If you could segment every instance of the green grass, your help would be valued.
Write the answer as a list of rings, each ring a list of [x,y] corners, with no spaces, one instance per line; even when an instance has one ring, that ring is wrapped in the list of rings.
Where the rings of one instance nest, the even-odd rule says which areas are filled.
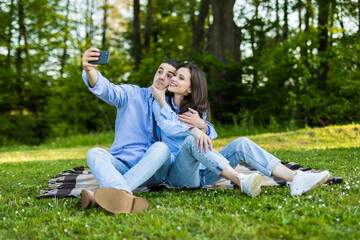
[[[2,148],[0,154],[0,239],[105,239],[129,239],[134,238],[147,239],[190,239],[194,238],[237,239],[360,239],[360,147],[360,125],[351,125],[312,129],[303,129],[291,132],[253,135],[247,136],[284,161],[295,161],[307,167],[318,169],[328,169],[333,175],[343,177],[344,183],[320,188],[308,195],[297,197],[291,197],[289,187],[265,187],[259,197],[252,199],[236,190],[162,190],[139,194],[150,202],[149,211],[126,215],[113,215],[99,208],[84,211],[80,207],[79,199],[73,198],[56,199],[52,198],[38,200],[34,199],[47,184],[47,180],[64,170],[86,164],[85,155],[88,149],[96,145],[108,148],[112,142],[111,135],[78,136],[70,138],[69,142],[60,144],[56,141],[52,144],[14,148]],[[234,138],[223,138],[214,141],[215,148],[220,149]],[[77,140],[80,144],[65,145]],[[97,136],[102,141],[96,141]]]

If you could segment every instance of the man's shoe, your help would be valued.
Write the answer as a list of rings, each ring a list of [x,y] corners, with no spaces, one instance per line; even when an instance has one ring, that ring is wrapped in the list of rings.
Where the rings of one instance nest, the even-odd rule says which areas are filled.
[[[121,190],[113,188],[99,188],[95,193],[95,199],[96,203],[106,210],[112,213],[126,213],[139,212],[144,210],[148,208],[149,204],[147,200],[143,198],[133,196],[128,192],[124,190]]]
[[[291,183],[289,183],[291,190],[291,194],[292,196],[305,194],[311,191],[325,183],[330,176],[329,172],[328,171],[324,171],[316,173],[310,173],[299,171],[297,171],[296,175]]]
[[[95,193],[93,191],[89,190],[83,189],[81,193],[81,206],[83,210],[87,209],[92,208],[98,205],[96,203],[95,200],[94,195]]]
[[[249,196],[251,197],[255,197],[259,195],[261,191],[262,176],[256,173],[251,174],[247,175],[239,173],[238,176],[238,178],[240,182],[241,191],[245,193]]]

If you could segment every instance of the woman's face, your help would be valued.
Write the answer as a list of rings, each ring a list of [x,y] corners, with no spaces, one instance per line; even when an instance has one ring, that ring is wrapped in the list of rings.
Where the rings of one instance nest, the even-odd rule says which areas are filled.
[[[177,95],[186,96],[191,92],[191,83],[190,78],[191,80],[191,74],[189,69],[187,68],[182,67],[177,70],[176,75],[171,78],[170,83],[168,89],[169,92],[172,92]]]

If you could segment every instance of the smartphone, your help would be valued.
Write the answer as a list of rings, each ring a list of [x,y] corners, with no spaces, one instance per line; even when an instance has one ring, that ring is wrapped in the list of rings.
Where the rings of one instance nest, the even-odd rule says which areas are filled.
[[[89,61],[90,64],[100,65],[104,65],[108,64],[110,55],[110,52],[108,51],[96,51],[100,53],[99,60],[97,61]]]

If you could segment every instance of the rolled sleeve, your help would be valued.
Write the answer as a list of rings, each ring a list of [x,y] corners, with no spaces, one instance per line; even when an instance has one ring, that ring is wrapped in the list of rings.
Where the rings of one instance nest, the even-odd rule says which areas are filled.
[[[214,139],[218,136],[216,131],[211,123],[207,121],[205,121],[207,126],[207,134],[212,141]]]
[[[98,71],[97,70],[98,78],[96,84],[92,87],[89,82],[85,70],[83,70],[82,77],[84,82],[91,92],[96,95],[99,96],[103,93],[103,91],[106,87],[106,81],[108,81],[107,79],[103,77],[101,73]]]

